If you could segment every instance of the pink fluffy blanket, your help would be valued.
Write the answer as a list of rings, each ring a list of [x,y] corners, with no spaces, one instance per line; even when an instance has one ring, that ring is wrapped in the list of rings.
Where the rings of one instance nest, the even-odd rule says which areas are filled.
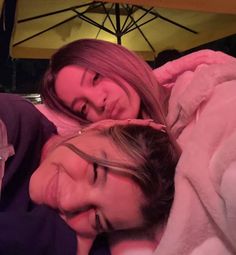
[[[158,255],[180,255],[217,254],[221,255],[236,254],[236,125],[236,60],[225,54],[208,50],[203,50],[171,62],[154,71],[158,81],[163,86],[172,88],[167,119],[182,148],[183,152],[177,167],[175,181],[176,188],[174,202],[167,225],[160,242],[154,253]]]

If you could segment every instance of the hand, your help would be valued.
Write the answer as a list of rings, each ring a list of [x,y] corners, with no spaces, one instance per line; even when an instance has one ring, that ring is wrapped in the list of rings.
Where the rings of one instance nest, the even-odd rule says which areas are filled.
[[[154,120],[150,119],[130,119],[120,120],[106,119],[92,124],[84,129],[82,130],[85,131],[96,129],[102,129],[111,127],[117,125],[133,125],[146,126],[150,126],[154,129],[163,131],[164,133],[166,126],[165,125],[157,123]]]

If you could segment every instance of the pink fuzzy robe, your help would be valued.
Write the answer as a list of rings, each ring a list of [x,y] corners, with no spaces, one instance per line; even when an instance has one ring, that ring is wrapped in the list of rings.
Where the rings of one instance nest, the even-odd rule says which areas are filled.
[[[182,148],[183,152],[177,167],[175,181],[176,188],[174,202],[167,225],[159,244],[154,253],[156,255],[219,255],[236,254],[236,59],[222,53],[208,50],[204,50],[186,56],[168,63],[154,71],[158,81],[163,86],[172,88],[167,119],[176,137]]]

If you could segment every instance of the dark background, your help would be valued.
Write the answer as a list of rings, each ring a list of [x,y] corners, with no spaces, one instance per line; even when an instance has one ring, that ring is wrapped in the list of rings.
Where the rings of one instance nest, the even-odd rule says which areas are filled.
[[[39,93],[40,82],[43,74],[48,66],[49,60],[41,59],[12,59],[8,56],[1,64],[0,69],[0,91],[4,92],[19,93],[23,94],[34,93]],[[170,60],[172,60],[189,53],[202,49],[208,49],[219,50],[236,57],[236,35],[232,35],[223,39],[189,50],[185,52],[179,52],[173,49],[169,49],[166,51],[158,55],[156,61],[148,62],[152,68],[158,67]]]
[[[12,59],[9,55],[9,45],[14,22],[14,16],[16,5],[16,0],[4,0],[2,11],[0,18],[0,92],[7,92],[24,94],[35,93],[39,93],[40,82],[45,71],[49,63],[49,60],[41,59]],[[153,68],[158,67],[170,60],[172,60],[197,50],[204,49],[208,49],[219,50],[236,57],[236,34],[201,46],[184,52],[179,52],[174,49],[167,49],[166,51],[159,53],[155,61],[147,63]]]

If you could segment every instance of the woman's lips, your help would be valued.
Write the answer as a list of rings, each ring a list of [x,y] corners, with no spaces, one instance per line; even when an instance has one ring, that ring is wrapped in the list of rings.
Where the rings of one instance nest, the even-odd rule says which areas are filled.
[[[51,207],[56,209],[58,206],[58,187],[59,175],[59,171],[58,169],[54,175],[53,175],[48,184],[45,190],[45,194],[44,195],[45,199],[44,203],[50,206]]]

